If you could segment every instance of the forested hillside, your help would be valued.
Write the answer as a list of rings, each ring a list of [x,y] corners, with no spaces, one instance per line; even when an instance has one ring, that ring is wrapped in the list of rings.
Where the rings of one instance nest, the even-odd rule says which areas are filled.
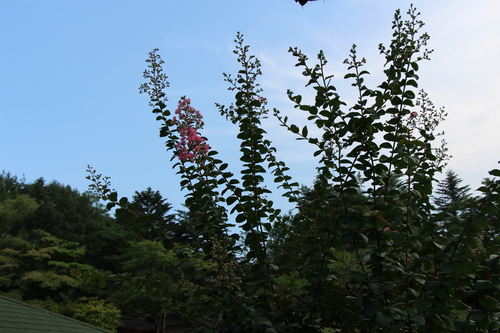
[[[167,311],[168,307],[164,302],[156,301],[139,287],[126,281],[126,276],[153,277],[162,279],[163,283],[172,284],[178,280],[182,274],[176,254],[172,252],[167,252],[164,245],[165,235],[171,240],[193,244],[193,253],[200,245],[191,227],[192,223],[188,213],[182,211],[172,212],[172,207],[160,193],[149,188],[136,194],[133,198],[133,211],[111,216],[90,192],[80,193],[69,186],[54,182],[46,184],[43,177],[29,184],[8,172],[0,174],[0,291],[3,295],[20,300],[109,329],[116,329],[121,316],[145,318]],[[124,276],[116,279],[117,284],[87,284],[79,274],[83,272],[103,272]],[[98,313],[93,315],[91,309],[98,309]]]

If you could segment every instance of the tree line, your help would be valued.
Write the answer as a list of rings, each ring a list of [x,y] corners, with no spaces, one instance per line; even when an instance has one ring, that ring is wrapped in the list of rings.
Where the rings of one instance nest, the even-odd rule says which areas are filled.
[[[84,271],[101,271],[110,274],[160,277],[166,283],[173,283],[181,274],[181,268],[177,266],[179,262],[175,254],[167,251],[159,234],[166,233],[171,240],[188,243],[195,253],[200,246],[198,238],[193,229],[193,222],[188,213],[181,210],[173,212],[171,204],[158,192],[149,188],[135,193],[132,203],[135,215],[110,215],[91,192],[80,193],[69,186],[54,181],[47,184],[42,177],[30,183],[4,171],[0,176],[0,290],[1,294],[109,329],[115,329],[119,325],[121,316],[147,318],[166,311],[168,307],[161,302],[153,300],[146,292],[123,280],[118,285],[108,284],[104,287],[85,283],[77,273]],[[99,317],[91,313],[90,308],[99,309]]]
[[[80,193],[71,187],[54,181],[47,184],[41,177],[30,184],[4,171],[0,176],[0,290],[1,294],[115,331],[122,316],[143,318],[157,317],[161,314],[177,313],[179,306],[161,298],[156,300],[154,288],[148,289],[146,281],[160,281],[163,286],[175,285],[182,279],[182,259],[173,251],[168,251],[166,242],[189,244],[188,252],[198,255],[197,265],[201,267],[213,264],[214,259],[205,260],[201,252],[202,242],[196,231],[196,224],[187,211],[179,210],[172,212],[172,207],[160,193],[149,188],[135,193],[128,212],[119,211],[112,217],[92,192]],[[305,244],[305,236],[300,231],[305,219],[298,214],[289,218],[286,228],[297,231],[283,235],[281,227],[273,229],[267,246],[279,271],[275,275],[280,291],[290,298],[304,293],[308,281],[300,275],[300,251],[296,244]],[[480,199],[472,194],[469,185],[461,185],[462,181],[456,173],[448,169],[445,179],[439,183],[434,200],[436,216],[440,218],[440,233],[454,234],[454,221],[466,219],[471,203]],[[497,246],[500,233],[500,210],[491,215],[489,226],[477,238],[477,248]],[[336,249],[335,254],[340,260],[331,268],[339,275],[339,284],[351,274],[356,260],[346,249]],[[313,187],[302,186],[299,202],[307,211],[314,212],[314,198],[318,195]],[[107,281],[113,275],[117,284],[84,281],[76,272],[101,272]],[[216,316],[212,309],[195,304],[190,304],[200,316]],[[357,193],[356,200],[360,211],[367,198]],[[482,184],[489,187],[493,180],[485,179]],[[92,313],[89,308],[100,310]],[[399,186],[396,180],[392,186]]]

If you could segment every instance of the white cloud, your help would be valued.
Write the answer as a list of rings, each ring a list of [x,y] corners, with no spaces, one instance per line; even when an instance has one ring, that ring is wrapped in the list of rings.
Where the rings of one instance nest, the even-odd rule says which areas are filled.
[[[500,159],[500,140],[496,128],[500,121],[500,114],[496,100],[500,65],[498,61],[500,54],[500,45],[497,34],[500,29],[499,11],[500,5],[497,1],[484,1],[473,3],[466,1],[454,1],[435,6],[432,11],[423,9],[428,23],[426,27],[431,36],[430,46],[435,49],[431,62],[423,65],[422,76],[423,87],[427,90],[437,106],[445,106],[449,116],[442,126],[446,133],[446,139],[453,158],[448,166],[455,170],[464,180],[474,188],[478,187],[482,178],[488,176],[487,171],[498,166],[496,162]]]

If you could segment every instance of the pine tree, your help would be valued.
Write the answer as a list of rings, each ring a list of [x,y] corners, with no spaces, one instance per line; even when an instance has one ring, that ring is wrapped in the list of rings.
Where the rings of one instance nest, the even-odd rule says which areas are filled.
[[[453,232],[453,228],[451,225],[459,220],[463,219],[466,215],[469,204],[473,199],[470,193],[470,185],[460,186],[462,180],[455,172],[447,169],[445,179],[439,183],[436,192],[438,196],[434,200],[435,207],[438,218],[442,221],[443,227],[443,231],[449,232]]]
[[[159,191],[154,191],[149,187],[145,190],[140,192],[136,191],[131,204],[130,209],[133,215],[126,211],[121,212],[117,211],[117,220],[129,230],[134,231],[137,235],[137,241],[141,241],[145,239],[153,240],[164,235],[165,231],[168,229],[168,225],[172,223],[176,214],[169,214],[172,207],[162,195]]]

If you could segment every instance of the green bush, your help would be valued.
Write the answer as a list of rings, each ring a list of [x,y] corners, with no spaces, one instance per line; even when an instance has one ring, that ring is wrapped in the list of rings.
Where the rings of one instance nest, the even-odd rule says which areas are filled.
[[[120,311],[114,304],[107,303],[103,300],[93,299],[89,300],[85,299],[81,299],[79,303],[74,304],[70,306],[70,311],[73,313],[72,316],[74,318],[90,324],[113,332],[117,332],[117,327],[122,324]]]

